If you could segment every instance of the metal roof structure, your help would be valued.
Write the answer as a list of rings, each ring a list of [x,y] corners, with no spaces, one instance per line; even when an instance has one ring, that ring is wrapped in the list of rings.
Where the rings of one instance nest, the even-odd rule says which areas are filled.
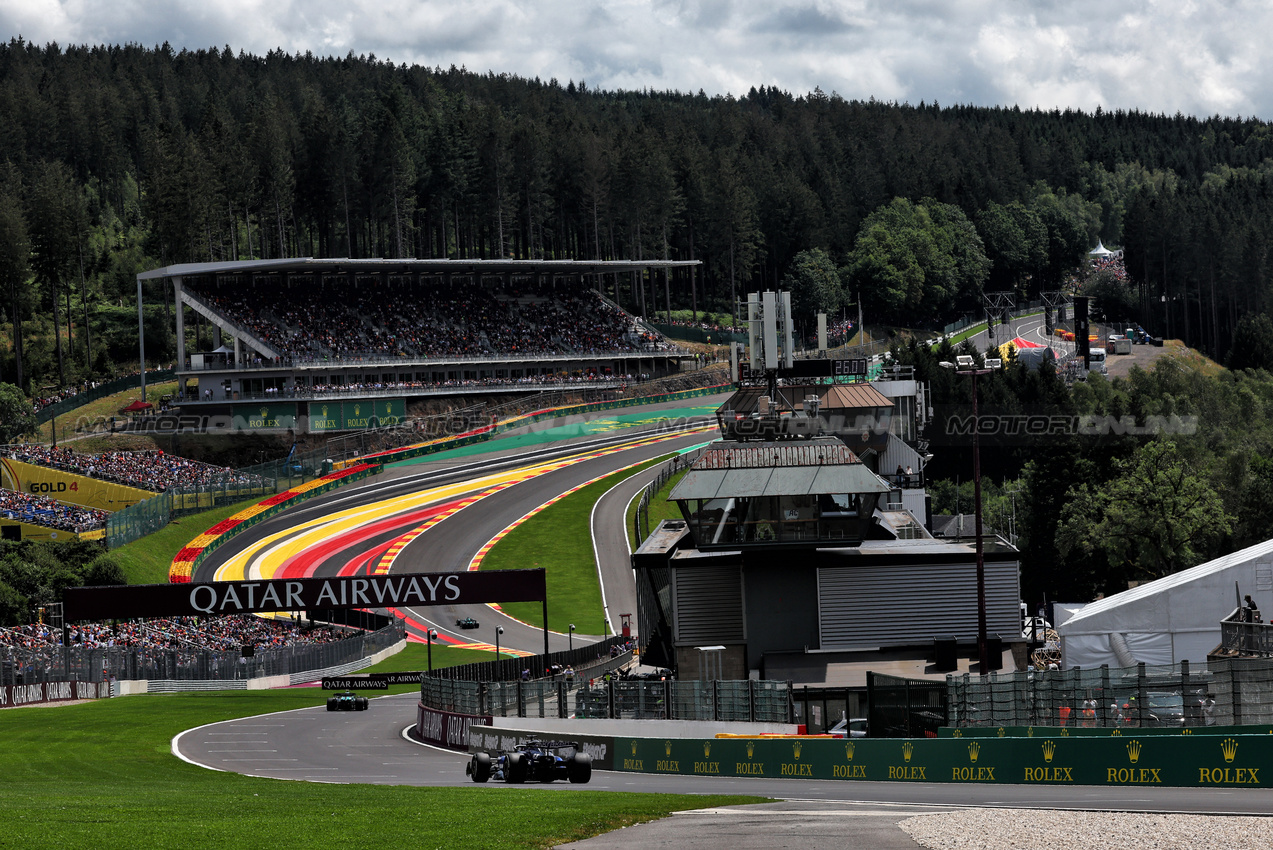
[[[603,261],[559,260],[387,259],[302,258],[175,264],[137,274],[138,281],[190,277],[256,277],[302,275],[359,276],[398,276],[417,275],[430,277],[451,275],[463,277],[484,276],[533,276],[538,275],[581,276],[641,271],[647,269],[692,269],[701,265],[701,261],[645,260],[638,261],[620,260]]]
[[[890,486],[868,469],[841,441],[834,439],[818,439],[804,442],[752,443],[718,442],[709,447],[696,461],[670,494],[669,499],[676,500],[831,494],[877,493],[889,492]]]
[[[824,412],[846,410],[894,409],[894,402],[867,382],[840,384],[790,384],[777,387],[777,407],[799,410],[804,399],[809,395],[816,395],[819,399],[819,409]],[[740,387],[721,407],[743,415],[758,411],[760,398],[767,395],[768,391],[764,386]]]

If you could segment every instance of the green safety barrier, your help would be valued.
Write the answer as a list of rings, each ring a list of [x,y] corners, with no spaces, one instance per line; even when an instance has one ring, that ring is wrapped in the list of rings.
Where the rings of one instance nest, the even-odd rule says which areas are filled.
[[[631,772],[744,777],[830,779],[834,780],[1111,786],[1250,787],[1273,785],[1273,734],[1238,734],[1226,736],[1180,735],[1154,738],[1057,736],[995,739],[751,738],[677,739],[615,738],[614,769]]]
[[[518,417],[506,423],[500,423],[493,431],[497,433],[513,428],[570,415],[682,400],[715,394],[732,385],[721,384],[652,396],[620,399],[616,401],[583,403],[566,407],[558,408],[523,417]]]

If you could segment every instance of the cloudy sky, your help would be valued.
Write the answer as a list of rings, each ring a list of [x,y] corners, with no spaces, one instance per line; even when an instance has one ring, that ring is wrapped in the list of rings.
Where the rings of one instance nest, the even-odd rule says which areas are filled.
[[[172,44],[174,48],[229,47],[257,54],[273,49],[329,55],[368,54],[397,62],[586,82],[592,88],[744,94],[752,86],[773,85],[799,95],[817,88],[851,99],[1081,109],[1137,109],[1154,112],[1273,118],[1273,62],[1262,62],[1265,42],[1273,29],[1273,4],[1257,0],[837,0],[240,0],[0,0],[0,32],[37,42]]]

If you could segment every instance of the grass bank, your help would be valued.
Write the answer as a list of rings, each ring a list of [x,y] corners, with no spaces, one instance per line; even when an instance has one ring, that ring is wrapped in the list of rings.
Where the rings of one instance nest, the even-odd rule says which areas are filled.
[[[646,462],[630,469],[614,473],[571,494],[545,509],[510,532],[488,552],[481,565],[482,570],[545,568],[549,599],[549,629],[564,632],[572,621],[581,634],[604,635],[606,630],[591,536],[590,517],[593,506],[602,495],[619,481],[651,466],[666,462],[670,455]],[[504,603],[501,608],[511,616],[536,626],[544,625],[541,603]]]
[[[261,499],[255,498],[232,505],[182,517],[174,520],[160,530],[114,550],[112,554],[123,570],[129,584],[151,584],[167,582],[169,569],[174,556],[193,539],[214,525],[237,512],[257,503]]]
[[[183,730],[222,720],[321,705],[322,693],[311,688],[276,691],[231,691],[127,697],[52,708],[17,708],[0,711],[6,745],[0,751],[0,771],[6,779],[0,807],[4,846],[31,848],[197,848],[233,850],[248,845],[305,850],[337,846],[438,848],[543,847],[577,840],[686,809],[761,801],[750,797],[650,795],[578,790],[552,794],[550,806],[543,790],[465,785],[444,788],[316,783],[261,779],[207,770],[184,763],[170,753],[170,739]]]

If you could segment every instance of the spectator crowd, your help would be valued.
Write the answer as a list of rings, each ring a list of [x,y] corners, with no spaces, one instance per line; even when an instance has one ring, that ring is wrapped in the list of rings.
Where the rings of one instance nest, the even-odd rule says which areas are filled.
[[[665,344],[660,336],[642,332],[633,318],[589,289],[528,283],[501,291],[470,283],[415,283],[400,277],[351,285],[344,281],[284,285],[259,283],[250,289],[216,283],[192,293],[280,354],[280,360],[291,364],[365,359],[528,356],[636,352]]]
[[[246,645],[262,648],[328,643],[350,637],[349,632],[327,625],[302,628],[294,622],[265,619],[249,615],[232,615],[220,617],[183,617],[71,625],[69,632],[70,645],[91,649],[116,648],[237,650]],[[62,645],[62,630],[42,622],[0,629],[0,645],[16,649],[38,649]]]
[[[64,504],[44,496],[0,488],[0,515],[7,519],[78,533],[104,528],[108,512],[100,510],[71,504]]]
[[[39,444],[21,444],[10,448],[8,455],[16,460],[150,491],[162,492],[172,487],[221,486],[234,485],[259,486],[262,482],[254,476],[245,475],[230,468],[211,465],[165,453],[161,450],[128,452],[116,451],[97,454],[80,454],[65,448],[53,448]]]

